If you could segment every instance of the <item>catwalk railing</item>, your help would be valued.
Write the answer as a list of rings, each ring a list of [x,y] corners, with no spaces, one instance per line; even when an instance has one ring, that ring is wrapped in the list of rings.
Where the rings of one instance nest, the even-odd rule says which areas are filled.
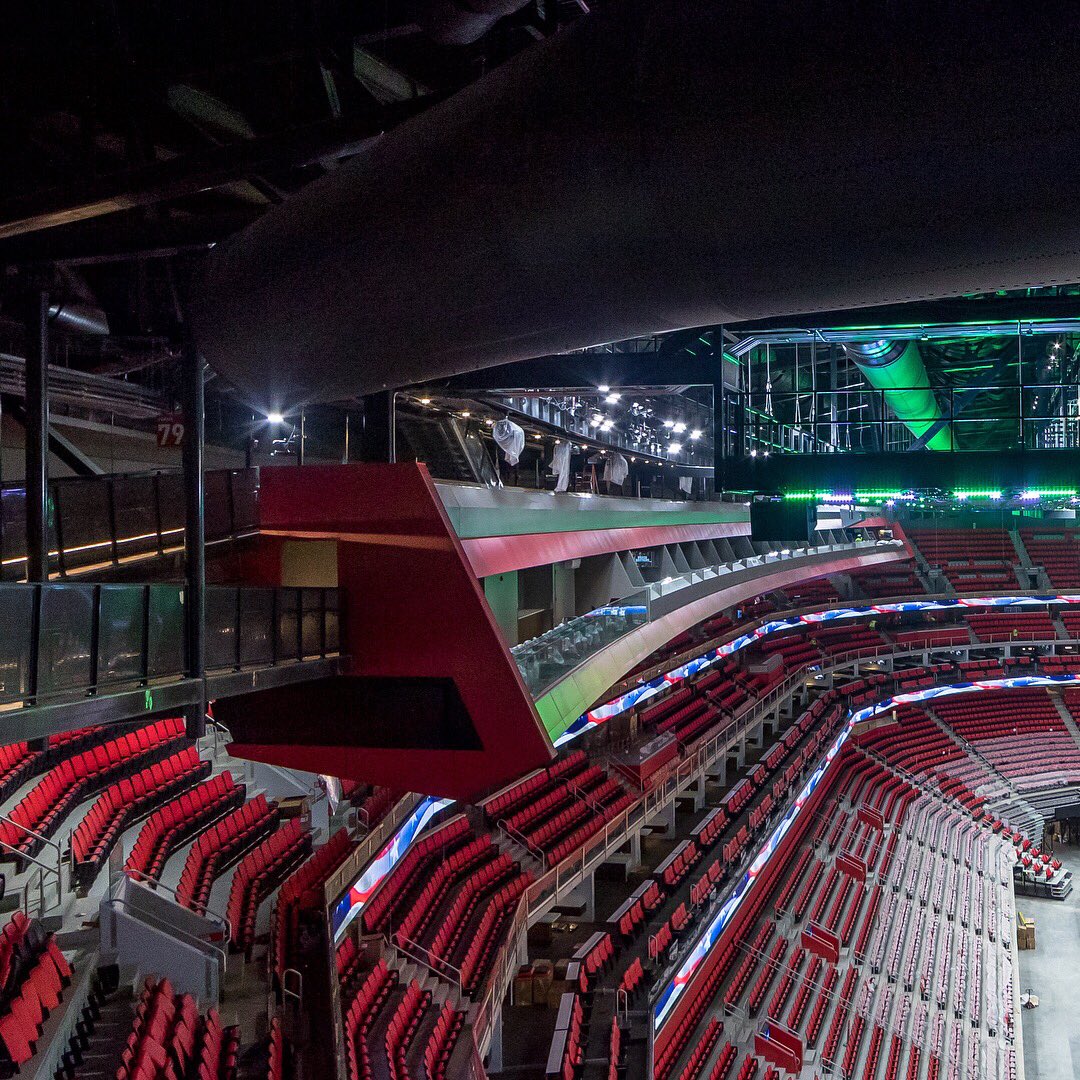
[[[184,529],[184,503],[183,476],[176,470],[106,476],[59,478],[49,481],[49,524],[50,572],[61,576],[91,571],[182,550]],[[207,543],[214,543],[254,533],[258,528],[259,469],[209,471],[204,475]],[[26,492],[22,486],[6,485],[0,491],[0,557],[5,580],[18,580],[26,574],[25,531]]]
[[[0,583],[0,704],[42,705],[182,678],[186,673],[183,589],[181,585],[30,584]],[[340,647],[338,589],[304,588],[248,588],[209,586],[206,595],[206,667],[208,672],[256,669],[337,655]]]

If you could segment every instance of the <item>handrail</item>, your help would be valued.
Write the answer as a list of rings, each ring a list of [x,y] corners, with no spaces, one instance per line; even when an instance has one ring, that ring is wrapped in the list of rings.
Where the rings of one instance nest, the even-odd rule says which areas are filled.
[[[418,943],[398,933],[389,938],[391,945],[405,956],[428,969],[438,977],[449,978],[458,986],[459,990],[464,990],[464,985],[461,969],[444,958],[435,955]]]
[[[62,906],[64,893],[62,867],[64,862],[62,848],[50,838],[12,819],[6,815],[0,815],[0,820],[18,829],[56,851],[56,867],[49,865],[27,852],[23,852],[4,841],[0,841],[0,848],[11,852],[19,859],[28,861],[39,868],[39,874],[42,879],[45,872],[56,876],[57,896],[56,907]],[[45,911],[43,880],[39,879],[39,901],[43,915]]]
[[[213,941],[190,933],[181,929],[174,924],[165,921],[144,910],[134,912],[127,898],[121,895],[114,895],[110,888],[110,895],[106,898],[110,908],[119,905],[128,910],[131,917],[151,925],[165,932],[168,936],[179,937],[186,943],[201,950],[206,949],[219,955],[223,974],[227,973],[227,949],[224,945],[220,946]]]
[[[298,1012],[302,1010],[303,986],[303,975],[299,970],[290,967],[284,969],[282,973],[282,997],[295,999]],[[289,985],[289,975],[295,976],[295,981],[297,985],[297,990],[292,990]]]
[[[179,895],[176,890],[164,884],[160,880],[135,869],[125,869],[116,874],[113,884],[123,876],[131,877],[161,889],[168,894],[177,902],[178,906],[184,907],[179,900]],[[231,924],[227,916],[219,913],[208,906],[199,905],[200,909],[194,913],[204,917],[211,916],[225,926],[225,941],[232,941]]]

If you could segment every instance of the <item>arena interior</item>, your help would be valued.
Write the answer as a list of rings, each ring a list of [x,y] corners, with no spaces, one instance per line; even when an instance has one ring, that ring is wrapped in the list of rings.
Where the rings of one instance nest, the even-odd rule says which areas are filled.
[[[21,11],[0,43],[0,267],[0,1078],[61,1080],[1063,1080],[1080,1073],[1080,351],[1075,14],[1068,6],[823,9],[680,0],[449,0],[133,4]]]

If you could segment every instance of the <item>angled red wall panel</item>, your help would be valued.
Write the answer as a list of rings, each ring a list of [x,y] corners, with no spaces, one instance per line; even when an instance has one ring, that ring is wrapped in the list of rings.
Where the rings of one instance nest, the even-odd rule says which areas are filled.
[[[263,469],[260,499],[262,530],[269,534],[335,538],[339,541],[338,572],[345,607],[344,638],[351,663],[348,674],[389,678],[433,677],[453,679],[482,744],[481,750],[375,748],[363,745],[362,717],[358,717],[356,745],[323,746],[303,735],[318,725],[318,716],[298,718],[295,746],[236,744],[236,751],[247,757],[339,776],[350,776],[398,788],[467,799],[549,760],[553,751],[528,694],[423,464],[361,465]]]

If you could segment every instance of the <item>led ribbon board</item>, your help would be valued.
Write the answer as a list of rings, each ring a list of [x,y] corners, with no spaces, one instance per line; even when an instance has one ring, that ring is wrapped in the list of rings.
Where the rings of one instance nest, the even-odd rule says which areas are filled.
[[[439,811],[450,805],[451,800],[428,797],[422,800],[356,880],[336,907],[333,915],[334,937],[336,942],[359,914],[378,886],[405,854],[415,838]]]
[[[981,680],[936,687],[900,694],[876,704],[862,709],[852,716],[852,723],[856,724],[891,710],[898,705],[923,701],[960,694],[994,690],[1045,687],[1080,683],[1080,674],[1020,676],[1009,678]]]
[[[1075,684],[1080,683],[1080,675],[1056,675],[1052,676],[1027,676],[963,683],[900,694],[850,714],[846,725],[789,810],[725,903],[699,939],[657,1001],[653,1014],[654,1030],[659,1031],[696,971],[718,940],[745,897],[789,830],[792,824],[836,757],[856,724],[886,712],[897,705],[966,693]]]
[[[796,819],[809,798],[836,758],[855,724],[855,719],[850,719],[825,755],[790,808],[737,885],[729,898],[718,911],[659,998],[653,1010],[654,1029],[659,1030],[695,973],[716,943]]]
[[[638,686],[620,696],[581,715],[553,745],[559,747],[569,743],[591,727],[598,726],[657,694],[668,686],[689,678],[717,660],[731,655],[772,634],[802,626],[883,614],[922,612],[991,607],[1000,609],[1042,606],[1049,604],[1080,604],[1080,594],[1035,596],[1002,596],[901,602],[831,609],[770,621],[668,672]]]

